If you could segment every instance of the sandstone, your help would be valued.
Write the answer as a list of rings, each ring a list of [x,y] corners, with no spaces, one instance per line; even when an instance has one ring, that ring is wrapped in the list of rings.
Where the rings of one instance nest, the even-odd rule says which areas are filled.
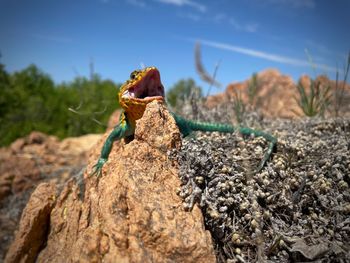
[[[114,111],[110,117],[107,125],[107,128],[110,129],[114,128],[119,122],[119,118],[121,113],[121,109],[118,109]]]
[[[216,262],[215,255],[210,234],[205,230],[201,212],[197,206],[190,213],[184,210],[181,199],[175,192],[180,185],[178,174],[178,166],[176,162],[168,159],[167,151],[181,146],[180,134],[174,120],[162,104],[155,102],[148,106],[142,119],[138,121],[134,140],[127,144],[123,141],[115,142],[108,161],[103,168],[103,173],[101,177],[90,176],[93,166],[97,160],[104,141],[108,135],[107,132],[90,153],[88,166],[83,177],[76,176],[69,181],[58,196],[47,221],[42,225],[42,229],[49,229],[45,236],[41,237],[41,241],[47,241],[40,251],[36,250],[30,255],[30,259],[34,259],[38,262]],[[23,235],[21,230],[26,226],[28,232],[34,231],[24,218],[35,219],[27,211],[33,205],[29,202],[20,223],[19,230],[7,256],[7,263],[14,259],[21,261],[30,262],[26,246],[21,242]]]
[[[44,183],[38,186],[31,196],[29,201],[23,212],[20,222],[19,228],[17,232],[16,237],[9,250],[5,259],[5,262],[34,262],[36,258],[40,248],[44,245],[49,227],[49,221],[50,213],[56,198],[56,190],[54,184]]]
[[[0,148],[0,261],[3,260],[6,251],[14,236],[14,231],[18,226],[22,211],[34,189],[42,182],[53,182],[60,185],[64,183],[75,174],[77,174],[86,164],[87,152],[102,135],[89,135],[73,138],[68,138],[62,141],[53,136],[49,136],[39,132],[33,132],[27,136],[19,139],[14,142],[8,148]]]
[[[232,102],[237,94],[240,94],[244,104],[259,112],[264,116],[272,118],[298,118],[304,115],[303,114],[297,103],[299,96],[297,89],[297,85],[290,76],[281,74],[277,69],[267,69],[257,74],[258,87],[258,91],[253,101],[252,105],[250,105],[247,91],[250,83],[251,79],[242,82],[232,83],[228,85],[225,92],[217,95],[209,96],[206,103],[207,107],[212,108],[220,104]],[[337,89],[336,82],[323,75],[319,75],[315,81],[320,83],[325,88],[328,84],[331,88],[329,92],[333,95],[337,93],[341,93],[338,97],[342,97],[342,104],[340,110],[340,116],[347,114],[350,110],[350,85],[344,85],[344,94],[340,90],[343,86],[343,82],[339,81]],[[299,80],[303,85],[306,91],[309,92],[310,88],[311,80],[309,76],[303,75]],[[333,100],[331,106],[332,106],[340,103]],[[330,112],[326,113],[332,116],[333,112],[331,107]]]

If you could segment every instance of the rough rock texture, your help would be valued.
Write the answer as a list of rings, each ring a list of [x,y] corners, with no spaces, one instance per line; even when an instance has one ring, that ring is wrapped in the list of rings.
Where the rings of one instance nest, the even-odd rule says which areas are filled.
[[[119,122],[120,115],[122,111],[121,109],[118,109],[114,111],[110,117],[107,125],[107,129],[110,129],[115,127]]]
[[[294,98],[298,98],[299,96],[296,86],[297,85],[290,76],[282,75],[277,69],[268,69],[257,74],[257,84],[258,90],[251,105],[253,110],[257,110],[267,117],[292,118],[303,116],[303,115]],[[243,82],[229,84],[225,92],[220,94],[208,97],[206,104],[210,109],[222,103],[232,102],[237,93],[240,94],[243,101],[246,105],[249,105],[248,92],[247,93],[248,87],[252,80],[250,79]],[[340,114],[340,117],[350,113],[350,86],[346,84]],[[330,80],[324,76],[319,76],[315,79],[325,85],[331,85],[331,93],[340,92],[335,89],[335,81]],[[310,78],[307,76],[303,76],[299,79],[304,85],[307,92],[310,87]],[[338,86],[343,86],[340,82]]]
[[[5,253],[14,235],[14,231],[18,226],[22,211],[35,187],[41,182],[54,182],[61,185],[74,175],[81,171],[86,164],[87,152],[102,135],[87,135],[75,138],[69,138],[59,141],[56,137],[43,134],[39,132],[32,132],[29,136],[16,140],[9,148],[0,148],[0,262],[4,257]]]
[[[273,133],[278,139],[277,150],[261,172],[255,173],[254,171],[266,150],[266,141],[262,138],[243,138],[238,134],[200,133],[194,138],[184,139],[181,151],[175,154],[180,164],[180,175],[182,182],[180,194],[184,199],[184,207],[190,208],[197,203],[202,209],[207,229],[211,231],[219,262],[262,262],[267,260],[273,262],[349,262],[350,254],[350,186],[350,118],[337,119],[305,119],[298,121],[272,121],[264,130]]]
[[[60,141],[54,136],[49,136],[39,132],[33,132],[25,138],[21,138],[12,143],[9,148],[4,148],[0,149],[0,201],[10,194],[17,194],[28,189],[35,187],[37,183],[50,175],[56,177],[72,166],[83,165],[86,157],[86,151],[92,147],[100,137],[100,135],[87,135],[75,138],[68,138]]]
[[[343,107],[343,118],[306,118],[293,120],[271,119],[265,118],[256,112],[247,111],[243,116],[241,125],[265,131],[276,136],[278,141],[275,153],[261,172],[254,172],[266,149],[266,141],[262,138],[243,138],[238,134],[202,133],[184,140],[181,150],[175,154],[180,165],[180,176],[182,180],[182,186],[179,193],[183,198],[185,208],[189,209],[194,205],[200,205],[204,216],[206,227],[211,231],[219,262],[254,262],[258,261],[285,262],[348,262],[350,257],[350,222],[349,218],[350,212],[350,118],[350,110]],[[231,100],[224,100],[216,107],[210,110],[202,104],[189,100],[181,109],[187,118],[223,123],[231,122],[235,116]]]
[[[37,255],[37,262],[172,262],[215,262],[215,255],[210,234],[204,228],[203,220],[200,209],[196,208],[189,212],[184,212],[181,199],[176,193],[180,185],[180,181],[177,175],[178,171],[176,162],[168,160],[167,151],[181,146],[180,134],[173,119],[160,103],[155,102],[149,105],[142,119],[138,121],[134,140],[127,144],[123,142],[115,142],[109,160],[103,168],[103,175],[99,178],[89,176],[92,170],[92,166],[97,160],[103,143],[108,134],[105,134],[90,155],[88,167],[83,178],[74,178],[67,183],[59,195],[50,215],[50,219],[44,227],[49,227],[46,245]],[[16,259],[24,260],[26,256],[25,247],[19,248],[18,244],[12,243],[10,251],[16,250],[17,255]],[[15,239],[20,240],[20,231]],[[21,220],[20,229],[25,224]]]
[[[17,232],[16,237],[5,258],[5,262],[34,262],[39,251],[46,241],[47,234],[49,227],[49,221],[50,213],[55,202],[56,192],[55,185],[52,183],[41,183],[32,194],[27,205],[24,210],[21,219],[21,223]]]

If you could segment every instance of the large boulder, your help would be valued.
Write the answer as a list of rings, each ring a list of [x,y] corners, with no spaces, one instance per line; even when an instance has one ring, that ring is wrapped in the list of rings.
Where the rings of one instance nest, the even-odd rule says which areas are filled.
[[[206,107],[211,108],[224,103],[231,103],[238,94],[240,96],[244,104],[259,112],[264,116],[274,118],[298,118],[304,115],[297,102],[300,97],[298,92],[297,85],[290,76],[282,74],[276,69],[267,69],[256,74],[257,84],[257,91],[252,101],[250,101],[248,94],[249,85],[252,85],[252,78],[241,82],[236,82],[229,84],[224,92],[207,98]],[[337,83],[323,75],[319,75],[315,80],[316,83],[321,83],[320,87],[324,89],[329,86],[330,87],[329,94],[332,95],[331,105],[329,107],[328,115],[334,116],[334,106],[339,105],[339,116],[349,115],[350,109],[350,85],[345,85],[341,80]],[[307,94],[309,94],[311,81],[309,76],[303,75],[298,82],[302,84],[305,89]]]
[[[43,229],[49,229],[41,238],[41,246],[39,250],[29,251],[22,240],[31,240],[39,235],[29,229],[33,225],[21,220],[19,230],[6,258],[6,262],[31,262],[35,259],[40,262],[216,262],[215,255],[210,234],[204,228],[201,211],[196,206],[190,213],[184,210],[181,199],[176,193],[180,185],[177,163],[168,159],[167,151],[181,146],[180,134],[174,120],[162,104],[155,102],[148,105],[143,117],[137,123],[134,140],[127,144],[123,141],[115,142],[108,161],[103,168],[102,177],[91,176],[92,168],[99,156],[100,150],[108,134],[108,131],[91,152],[87,168],[83,177],[72,178],[57,196],[53,187],[52,193],[56,200],[53,206],[41,204],[42,207],[52,207],[50,212],[40,223]],[[21,219],[26,218],[30,212],[32,197]],[[48,198],[43,198],[43,202],[49,203]]]

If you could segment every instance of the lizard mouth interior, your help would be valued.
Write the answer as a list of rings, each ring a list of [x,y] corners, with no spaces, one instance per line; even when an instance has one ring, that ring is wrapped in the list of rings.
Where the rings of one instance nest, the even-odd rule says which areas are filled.
[[[141,100],[146,100],[163,99],[164,97],[164,88],[161,82],[160,77],[159,71],[155,69],[151,69],[153,70],[148,71],[145,76],[142,77],[139,81],[135,83],[128,89],[123,93],[122,97],[127,98],[131,98]]]

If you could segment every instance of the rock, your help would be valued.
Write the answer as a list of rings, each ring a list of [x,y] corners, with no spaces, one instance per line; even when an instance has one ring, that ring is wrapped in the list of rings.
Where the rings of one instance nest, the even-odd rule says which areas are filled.
[[[190,208],[195,203],[201,205],[206,225],[212,234],[218,259],[222,262],[241,262],[237,258],[237,254],[246,262],[329,262],[349,262],[350,252],[349,226],[350,222],[349,181],[350,161],[349,149],[350,127],[350,118],[307,118],[296,121],[273,119],[264,131],[274,134],[278,139],[276,150],[259,173],[255,169],[267,148],[267,142],[258,137],[242,138],[239,134],[197,132],[196,139],[184,139],[181,151],[177,151],[175,157],[179,164],[182,183],[179,191],[185,202]],[[337,222],[336,226],[332,222]]]
[[[121,109],[118,109],[114,111],[110,117],[108,121],[107,128],[107,129],[111,129],[115,127],[119,122],[120,115],[121,113]]]
[[[155,102],[148,105],[143,117],[138,121],[134,140],[127,144],[123,141],[115,142],[108,161],[103,168],[103,175],[99,178],[89,176],[99,156],[101,147],[108,135],[108,131],[90,153],[88,166],[83,178],[74,178],[67,183],[59,195],[44,229],[49,227],[50,231],[43,240],[47,239],[46,246],[33,257],[39,262],[182,262],[216,262],[210,234],[204,228],[201,211],[196,206],[190,213],[184,210],[181,199],[176,193],[180,183],[177,163],[168,159],[167,151],[175,148],[179,148],[181,143],[179,131],[172,117],[162,104]],[[7,258],[12,255],[12,247],[17,247],[21,244],[13,244]],[[25,222],[21,220],[19,229],[23,228]],[[15,259],[26,260],[25,256]]]
[[[8,263],[15,262],[34,262],[40,249],[44,244],[46,240],[48,230],[50,225],[48,224],[51,210],[54,204],[56,196],[55,184],[41,183],[36,189],[31,196],[28,203],[23,212],[20,222],[19,228],[16,234],[16,237],[9,250],[4,261]]]
[[[332,95],[331,100],[331,110],[334,111],[334,107],[334,106],[338,106],[339,111],[338,116],[349,117],[350,107],[350,85],[346,84],[342,81],[338,81],[338,84],[335,80],[330,80],[327,76],[323,75],[318,75],[314,81],[316,85],[317,83],[322,89],[329,87],[330,89],[330,95]],[[299,81],[307,91],[310,91],[311,81],[310,76],[304,75],[300,77]],[[330,112],[333,114],[329,116],[334,116],[334,113],[335,112]]]
[[[47,135],[40,132],[35,131],[31,133],[30,134],[27,139],[27,143],[30,144],[41,144],[45,141],[46,141],[48,136]]]
[[[277,69],[268,69],[257,74],[258,91],[253,101],[253,105],[249,104],[248,89],[251,79],[242,82],[229,84],[224,93],[218,94],[207,98],[206,106],[212,108],[220,104],[232,102],[236,95],[236,93],[240,94],[245,105],[248,105],[257,110],[264,116],[274,118],[298,118],[304,115],[299,107],[295,98],[300,98],[297,89],[297,85],[290,76],[281,74]],[[343,116],[350,111],[350,85],[344,85],[344,95],[339,87],[343,87],[343,83],[339,81],[337,90],[335,81],[330,80],[325,76],[321,75],[316,78],[316,82],[320,82],[324,86],[331,85],[330,94],[340,93],[339,98],[342,98],[342,103],[340,110],[340,116]],[[310,89],[310,77],[306,76],[301,76],[300,81],[308,93]],[[340,103],[332,101],[333,105]]]
[[[28,189],[34,188],[41,180],[45,180],[47,176],[62,168],[63,165],[68,166],[72,166],[80,164],[87,157],[83,155],[96,143],[100,136],[92,134],[74,138],[68,138],[60,142],[56,137],[43,134],[39,132],[33,132],[26,137],[16,140],[8,149],[4,148],[0,150],[0,201],[12,192],[17,194]]]
[[[59,145],[59,152],[65,152],[69,155],[76,155],[78,156],[87,152],[92,148],[101,137],[101,135],[99,134],[87,134],[89,135],[85,135],[78,137],[73,137],[64,139]]]
[[[291,77],[281,74],[277,69],[268,69],[257,74],[258,90],[253,102],[253,108],[257,108],[265,116],[272,117],[292,118],[297,116],[293,111],[299,111],[293,98],[296,93],[296,87]],[[219,94],[217,98],[208,97],[208,107],[214,107],[220,100],[220,98],[224,97],[226,102],[232,101],[235,97],[239,93],[245,105],[249,105],[249,99],[247,90],[251,81],[250,79],[240,83],[233,83],[228,85],[224,94]]]
[[[83,168],[86,164],[87,152],[97,141],[102,135],[88,135],[75,138],[68,138],[60,142],[57,137],[47,135],[37,132],[33,132],[26,137],[18,139],[7,148],[0,148],[0,261],[2,260],[14,235],[14,230],[18,227],[18,223],[23,209],[28,201],[30,195],[37,185],[43,182],[53,182],[62,184]]]

